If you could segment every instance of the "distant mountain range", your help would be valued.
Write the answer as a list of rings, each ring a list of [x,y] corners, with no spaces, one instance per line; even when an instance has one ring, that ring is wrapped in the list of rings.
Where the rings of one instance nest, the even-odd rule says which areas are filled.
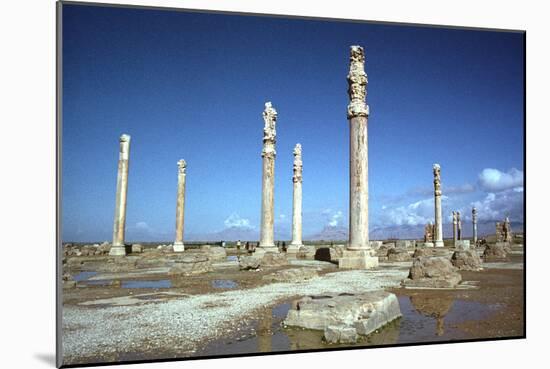
[[[218,232],[202,234],[187,234],[184,239],[191,241],[235,241],[239,240],[246,241],[252,241],[259,240],[259,231],[251,228],[241,227],[230,227]],[[401,225],[399,226],[375,227],[370,230],[369,238],[375,240],[383,240],[392,238],[397,239],[422,239],[424,236],[424,225]],[[320,232],[313,234],[304,236],[304,240],[315,241],[325,240],[330,241],[339,241],[348,239],[348,228],[343,226],[330,226],[326,225]],[[495,234],[495,221],[478,222],[478,237]],[[471,223],[463,223],[462,227],[463,237],[472,237],[472,227]],[[283,232],[275,230],[275,240],[290,240],[290,232]],[[452,224],[448,223],[443,225],[444,238],[448,238],[452,237]],[[511,227],[514,232],[523,232],[525,225],[521,222],[512,222]]]

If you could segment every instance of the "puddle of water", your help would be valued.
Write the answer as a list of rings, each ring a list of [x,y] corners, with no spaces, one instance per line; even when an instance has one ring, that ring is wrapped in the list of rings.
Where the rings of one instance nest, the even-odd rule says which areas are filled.
[[[225,260],[230,261],[238,261],[238,256],[234,255],[230,255],[232,256],[227,256],[227,259]]]
[[[239,285],[234,281],[230,280],[213,280],[211,284],[213,288],[226,289],[230,289],[235,288]]]
[[[83,271],[72,275],[74,281],[79,282],[84,281],[98,274],[98,272],[90,271]]]
[[[437,298],[425,297],[420,294],[411,297],[402,295],[398,297],[403,317],[392,322],[355,344],[347,345],[327,345],[323,340],[323,331],[286,328],[282,328],[281,324],[291,307],[291,303],[285,303],[277,305],[261,313],[256,321],[252,322],[243,329],[238,337],[230,337],[211,342],[202,350],[196,353],[198,356],[219,354],[228,355],[245,353],[321,349],[328,347],[339,347],[385,345],[405,343],[446,341],[469,338],[465,333],[452,326],[458,323],[471,320],[484,320],[501,307],[497,304],[484,304],[477,302],[461,300],[455,300],[451,297]]]
[[[122,288],[151,288],[155,289],[164,288],[171,288],[171,280],[130,280],[128,281],[123,281],[121,285]]]
[[[111,280],[84,280],[83,283],[84,285],[89,286],[109,286],[114,282]]]

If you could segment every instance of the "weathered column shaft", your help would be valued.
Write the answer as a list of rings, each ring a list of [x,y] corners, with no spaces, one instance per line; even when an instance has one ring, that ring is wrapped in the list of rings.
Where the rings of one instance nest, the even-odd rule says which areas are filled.
[[[453,221],[452,219],[453,227],[453,240],[455,243],[458,239],[458,229],[457,225],[458,225],[456,212],[454,210],[452,213]]]
[[[457,212],[457,238],[458,240],[462,240],[462,224],[460,214],[460,212]]]
[[[365,57],[363,48],[358,46],[351,46],[350,70],[348,76],[348,92],[350,99],[347,116],[349,121],[350,131],[350,178],[349,217],[349,243],[348,248],[352,250],[369,249],[368,190],[368,122],[369,108],[366,103],[367,87],[367,76],[364,70]]]
[[[184,229],[184,217],[185,195],[186,166],[186,161],[182,159],[178,161],[178,184],[177,193],[176,216],[176,232],[174,246],[174,252],[180,252],[184,251],[183,237]]]
[[[267,249],[270,251],[277,252],[277,249],[274,243],[274,170],[276,153],[275,149],[276,137],[276,124],[277,114],[276,110],[272,107],[271,102],[267,102],[263,113],[264,123],[264,132],[262,156],[263,160],[262,185],[261,223],[259,247]]]
[[[365,60],[364,49],[359,46],[351,46],[350,61],[350,69],[347,77],[348,83],[348,93],[350,100],[347,111],[347,117],[349,121],[350,137],[350,176],[349,215],[349,242],[339,261],[339,267],[346,269],[368,269],[378,266],[378,258],[370,247],[369,238],[368,185],[368,122],[369,108],[366,102],[367,88],[367,75],[364,70]]]
[[[441,169],[439,164],[433,164],[434,184],[434,193],[435,215],[435,230],[434,241],[435,247],[444,247],[443,239],[442,216],[442,211],[441,198],[442,194],[441,187]]]
[[[477,211],[475,207],[472,210],[472,218],[473,236],[473,242],[475,246],[477,242]]]
[[[302,245],[302,170],[303,166],[302,159],[302,152],[301,145],[297,144],[294,149],[293,181],[293,207],[292,230],[292,238],[291,245],[298,247]]]
[[[114,223],[113,236],[113,243],[110,251],[110,255],[125,255],[125,232],[126,210],[128,184],[129,162],[130,140],[130,135],[123,134],[120,138],[120,148],[118,166],[117,182]]]

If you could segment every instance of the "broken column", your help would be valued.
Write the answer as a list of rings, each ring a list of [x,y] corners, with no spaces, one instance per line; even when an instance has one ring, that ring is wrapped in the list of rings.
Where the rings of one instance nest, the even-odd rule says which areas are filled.
[[[458,235],[457,231],[458,229],[457,225],[458,225],[457,217],[457,213],[454,211],[452,211],[452,215],[453,231],[453,243],[456,244],[456,242],[458,239]]]
[[[301,146],[298,142],[295,147],[293,152],[294,156],[293,173],[293,207],[292,230],[292,240],[287,249],[287,253],[297,253],[302,244],[302,169],[303,165],[302,160],[302,151]]]
[[[462,227],[461,216],[459,211],[456,212],[457,222],[457,238],[458,240],[462,240]]]
[[[177,194],[176,217],[176,234],[175,241],[173,247],[174,252],[183,252],[185,248],[184,247],[183,239],[184,225],[184,214],[185,192],[186,166],[187,166],[185,160],[182,159],[177,162],[178,168],[178,183]]]
[[[268,252],[279,252],[274,242],[274,166],[276,153],[275,149],[276,137],[276,126],[277,112],[272,106],[271,102],[266,102],[263,114],[264,124],[264,131],[262,157],[263,159],[262,185],[261,223],[259,248],[255,249],[257,253]]]
[[[475,207],[473,207],[472,210],[472,218],[473,236],[473,242],[475,246],[477,243],[477,211]]]
[[[364,269],[378,266],[378,260],[370,246],[369,241],[368,202],[368,142],[367,128],[369,109],[366,100],[367,75],[364,69],[365,60],[364,49],[359,46],[351,46],[350,59],[350,69],[347,77],[348,83],[348,93],[350,101],[347,111],[350,129],[350,187],[349,210],[349,242],[345,251],[339,261],[339,268],[345,268]]]
[[[113,243],[110,250],[109,255],[116,256],[121,256],[126,255],[125,244],[124,245],[125,235],[126,207],[127,199],[129,163],[130,136],[126,134],[122,134],[120,137],[120,148],[118,166],[116,197],[113,238]]]
[[[435,247],[444,247],[443,239],[442,216],[441,198],[442,194],[441,187],[441,170],[440,165],[436,163],[433,165],[434,185],[434,192],[435,214],[435,232],[434,239]]]

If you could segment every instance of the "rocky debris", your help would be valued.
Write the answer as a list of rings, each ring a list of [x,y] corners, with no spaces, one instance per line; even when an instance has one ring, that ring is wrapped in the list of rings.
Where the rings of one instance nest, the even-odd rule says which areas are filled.
[[[412,259],[410,255],[406,249],[402,248],[393,248],[388,250],[387,255],[389,261],[400,262],[409,261]]]
[[[63,287],[63,289],[68,289],[76,287],[76,280],[75,282],[71,274],[67,273],[64,273],[62,277]]]
[[[510,250],[508,243],[504,242],[498,242],[495,244],[487,244],[483,253],[484,260],[503,260],[508,259],[508,254]]]
[[[370,241],[370,247],[375,250],[378,250],[383,244],[383,242],[381,241]]]
[[[67,258],[66,259],[66,263],[67,267],[72,268],[76,268],[80,267],[83,263],[83,261],[81,258],[73,257],[69,257]]]
[[[470,248],[470,241],[468,240],[456,240],[454,244],[455,249],[460,250],[469,250]]]
[[[434,243],[432,242],[417,242],[416,244],[416,248],[432,248],[434,247]]]
[[[343,255],[345,249],[345,245],[337,245],[329,247],[321,247],[316,250],[314,257],[315,260],[324,261],[335,263],[338,263],[338,261]]]
[[[201,251],[206,251],[209,258],[213,260],[223,260],[227,257],[227,253],[224,247],[218,246],[217,246],[204,245],[200,247]]]
[[[238,260],[239,260],[239,270],[255,270],[261,267],[272,267],[283,266],[288,265],[288,261],[285,254],[281,253],[271,253],[266,253],[260,254],[258,255],[240,256]]]
[[[386,242],[380,247],[383,247],[387,249],[394,248],[396,247],[396,243],[394,242]]]
[[[397,240],[395,243],[395,247],[398,248],[414,248],[416,243],[416,241],[414,240]]]
[[[131,247],[131,253],[142,253],[144,248],[143,247],[141,244],[132,244]]]
[[[454,252],[451,259],[451,263],[460,270],[478,271],[482,270],[482,261],[481,259],[475,250],[460,250]]]
[[[423,257],[430,257],[435,256],[435,250],[432,248],[421,248],[417,247],[414,252],[412,257],[414,258]]]
[[[173,267],[169,270],[168,275],[191,275],[200,274],[212,271],[212,266],[210,260],[207,256],[201,255],[183,255],[174,260]]]
[[[409,272],[409,275],[407,279],[403,280],[402,284],[404,287],[433,288],[455,288],[461,281],[461,276],[448,258],[437,256],[435,257],[421,257],[414,259],[413,264]]]
[[[262,256],[253,255],[249,255],[251,256],[241,256],[238,258],[239,264],[239,269],[242,270],[255,270],[260,268],[262,258],[260,257]]]
[[[127,272],[135,270],[138,262],[141,258],[138,256],[126,256],[122,257],[112,257],[108,258],[106,263],[102,263],[97,265],[96,270],[99,272],[109,272],[113,273],[122,272]]]
[[[353,327],[342,325],[333,325],[327,327],[324,331],[324,338],[327,343],[339,343],[343,344],[356,343],[358,338],[357,330]]]
[[[275,267],[288,265],[288,261],[285,254],[281,253],[265,253],[262,257],[261,262],[261,266],[264,267]]]
[[[303,245],[305,246],[301,246],[296,255],[297,258],[313,259],[314,258],[316,254],[316,250],[315,246],[313,246],[307,245],[309,246]]]
[[[306,296],[294,302],[283,323],[284,325],[324,331],[327,342],[335,342],[352,339],[354,329],[358,335],[367,335],[379,328],[401,316],[397,295],[381,290],[358,294],[344,293],[313,296]]]
[[[268,281],[273,282],[298,282],[311,279],[318,276],[317,270],[313,268],[294,268],[288,269],[281,270],[265,276],[261,279]]]

